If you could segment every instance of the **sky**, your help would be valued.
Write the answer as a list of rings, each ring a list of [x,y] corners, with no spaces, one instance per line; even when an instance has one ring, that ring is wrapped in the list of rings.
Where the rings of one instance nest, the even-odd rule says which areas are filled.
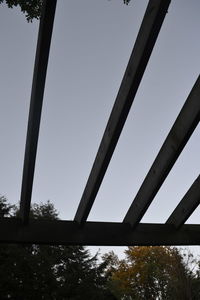
[[[32,197],[32,202],[44,202],[51,200],[59,212],[61,219],[73,220],[77,208],[94,160],[136,38],[148,0],[132,0],[128,6],[124,5],[122,0],[80,0],[74,1],[58,0],[51,46],[44,99]],[[199,74],[200,66],[199,54],[200,50],[199,30],[200,26],[200,0],[172,0],[163,25],[121,136],[96,200],[89,216],[88,220],[121,222],[145,177],[195,82]],[[4,5],[0,5],[0,27],[1,45],[0,68],[0,130],[1,134],[0,177],[0,194],[6,196],[9,202],[18,204],[20,197],[25,142],[34,62],[38,28],[38,21],[29,24],[18,8],[9,9]],[[199,174],[200,166],[199,154],[200,150],[200,131],[198,126],[141,222],[164,223]],[[199,207],[190,218],[187,223],[199,223]],[[101,248],[102,251],[116,249],[117,248]],[[118,247],[118,254],[125,248]]]

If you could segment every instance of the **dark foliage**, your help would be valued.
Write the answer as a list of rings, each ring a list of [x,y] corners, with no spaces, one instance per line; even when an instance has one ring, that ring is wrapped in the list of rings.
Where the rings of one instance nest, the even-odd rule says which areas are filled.
[[[21,10],[25,15],[28,22],[32,22],[34,18],[35,19],[39,19],[41,14],[41,11],[43,0],[0,0],[0,4],[4,3],[2,2],[6,3],[9,8],[11,8],[19,6]],[[124,4],[128,5],[130,1],[131,0],[123,0],[124,2]]]
[[[64,246],[60,245],[56,246],[40,245],[16,245],[2,244],[0,248],[0,299],[40,300],[41,299],[71,299],[75,300],[84,299],[115,299],[108,290],[107,285],[107,278],[104,272],[107,266],[107,262],[98,263],[98,255],[91,257],[90,253],[84,246]],[[31,217],[39,219],[58,219],[58,214],[53,205],[49,201],[45,204],[34,204],[31,211]],[[8,204],[5,197],[0,197],[0,211],[2,217],[10,215],[12,206]],[[15,207],[14,214],[18,213]]]
[[[124,4],[128,5],[131,0],[124,0]]]
[[[32,21],[34,19],[39,19],[39,18],[41,14],[42,0],[0,0],[0,4],[4,2],[5,3],[6,3],[9,8],[13,8],[14,7],[19,6],[21,10],[25,15],[28,22]]]

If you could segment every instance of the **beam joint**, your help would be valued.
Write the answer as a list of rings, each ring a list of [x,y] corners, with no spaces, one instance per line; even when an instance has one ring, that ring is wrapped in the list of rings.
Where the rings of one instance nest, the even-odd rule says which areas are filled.
[[[166,224],[171,224],[175,226],[178,229],[184,224],[198,206],[200,203],[200,175],[199,175],[183,198],[172,213],[166,222]]]

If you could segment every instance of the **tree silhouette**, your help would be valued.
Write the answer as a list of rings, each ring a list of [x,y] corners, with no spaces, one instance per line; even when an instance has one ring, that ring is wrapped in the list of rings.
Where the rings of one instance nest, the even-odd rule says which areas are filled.
[[[98,262],[98,255],[92,256],[86,247],[80,246],[44,245],[28,244],[1,244],[0,249],[0,299],[40,300],[59,299],[57,300],[67,299],[80,300],[90,299],[94,300],[107,299],[116,299],[111,294],[107,286],[107,278],[104,271],[106,269],[107,261]],[[43,204],[33,204],[31,211],[30,218],[53,220],[58,219],[58,213],[51,202]],[[3,217],[15,215],[17,216],[18,212],[16,208],[8,204],[5,197],[0,197],[0,216]]]
[[[9,8],[11,8],[19,6],[21,10],[25,15],[26,18],[28,22],[32,22],[34,18],[35,19],[39,19],[41,14],[41,11],[43,0],[0,0],[0,4],[5,3],[6,3]],[[130,1],[131,0],[123,0],[124,4],[128,5]]]

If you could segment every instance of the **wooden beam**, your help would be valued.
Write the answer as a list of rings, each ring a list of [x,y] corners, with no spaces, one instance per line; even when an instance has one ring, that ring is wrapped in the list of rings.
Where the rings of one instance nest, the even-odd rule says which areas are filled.
[[[42,14],[40,22],[38,37],[37,47],[35,60],[35,64],[33,77],[31,97],[26,142],[22,182],[20,204],[20,215],[24,223],[28,222],[30,207],[35,164],[39,131],[43,98],[46,76],[49,54],[52,33],[56,6],[56,0],[45,0],[43,4]]]
[[[30,220],[28,225],[24,226],[20,219],[6,218],[0,220],[0,243],[14,243],[49,244],[54,245],[58,244],[67,245],[90,245],[101,246],[99,245],[112,246],[157,245],[200,245],[200,225],[184,225],[178,232],[173,225],[167,224],[139,224],[134,231],[129,224],[119,223],[87,222],[81,227],[75,221],[64,221]]]
[[[157,193],[159,189],[169,173],[190,137],[199,122],[200,118],[200,76],[199,76],[181,111],[168,135],[157,156],[145,179],[129,209],[124,219],[124,223],[129,223],[132,227],[136,226],[140,221]]]
[[[74,219],[79,223],[86,221],[95,199],[103,179],[108,166],[117,143],[127,117],[141,80],[161,27],[170,3],[170,0],[150,0],[145,13],[137,38],[125,73],[113,108],[109,119],[101,142],[89,177],[84,191],[77,211]]]
[[[200,174],[198,177],[192,185],[181,201],[170,216],[166,222],[166,224],[173,224],[177,229],[181,227],[187,220],[191,215],[200,203]]]

